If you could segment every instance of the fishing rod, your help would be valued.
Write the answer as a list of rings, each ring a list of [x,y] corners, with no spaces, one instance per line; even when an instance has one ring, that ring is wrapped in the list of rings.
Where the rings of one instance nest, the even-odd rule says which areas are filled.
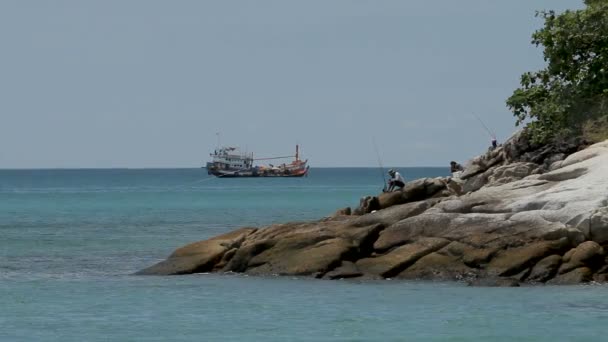
[[[387,184],[384,172],[384,170],[380,154],[374,137],[372,137],[373,146],[376,153],[380,169],[383,181],[383,192],[387,191],[386,190],[386,184]]]
[[[211,177],[204,178],[196,181],[183,184],[175,186],[170,187],[169,189],[177,189],[192,186],[196,184],[201,183],[219,178],[220,177],[215,176],[211,176]]]
[[[490,136],[491,138],[496,139],[496,134],[486,126],[486,125],[476,114],[472,112],[471,114],[480,122],[483,127],[487,132]]]

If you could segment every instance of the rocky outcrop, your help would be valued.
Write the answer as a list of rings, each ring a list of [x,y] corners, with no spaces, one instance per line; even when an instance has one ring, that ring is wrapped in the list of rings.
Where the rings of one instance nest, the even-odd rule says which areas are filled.
[[[158,275],[175,274],[187,274],[205,272],[209,272],[217,268],[217,265],[225,263],[225,259],[227,259],[236,252],[247,236],[256,231],[256,228],[244,228],[212,238],[208,240],[196,242],[180,248],[170,255],[168,259],[141,271],[137,274],[154,274]]]
[[[433,279],[467,281],[474,285],[516,285],[520,283],[568,284],[608,279],[605,250],[608,240],[608,140],[572,154],[577,149],[568,144],[534,150],[524,138],[516,135],[511,140],[471,162],[459,178],[427,178],[409,182],[403,190],[362,198],[359,208],[340,210],[331,216],[314,222],[280,224],[258,229],[246,228],[177,249],[168,259],[140,272],[140,274],[178,274],[215,271],[253,274],[302,275],[328,279],[363,278]]]

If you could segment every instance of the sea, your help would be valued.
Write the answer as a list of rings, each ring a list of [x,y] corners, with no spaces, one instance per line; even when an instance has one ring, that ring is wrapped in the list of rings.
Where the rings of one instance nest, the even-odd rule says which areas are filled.
[[[281,222],[319,219],[347,206],[355,207],[362,196],[378,193],[382,189],[384,172],[378,168],[312,168],[307,178],[277,178],[223,179],[208,176],[204,169],[114,169],[0,170],[0,341],[516,341],[607,341],[608,311],[608,287],[598,284],[575,286],[539,286],[512,288],[471,287],[459,282],[323,280],[300,277],[256,277],[237,274],[199,274],[179,276],[136,276],[135,272],[162,260],[178,247],[244,226],[261,226]],[[398,168],[407,180],[447,175],[447,168]]]

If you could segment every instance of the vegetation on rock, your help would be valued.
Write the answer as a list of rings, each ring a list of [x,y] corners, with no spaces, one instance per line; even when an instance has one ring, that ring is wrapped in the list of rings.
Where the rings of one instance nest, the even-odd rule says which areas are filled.
[[[539,11],[536,15],[544,20],[544,26],[532,35],[532,44],[544,47],[544,58],[547,63],[546,69],[526,73],[521,76],[521,85],[506,102],[517,119],[517,126],[527,122],[528,131],[535,142],[547,142],[557,137],[593,133],[585,138],[597,141],[608,135],[606,120],[608,113],[608,0],[585,0],[585,8],[578,10],[569,10],[559,14],[554,11]]]

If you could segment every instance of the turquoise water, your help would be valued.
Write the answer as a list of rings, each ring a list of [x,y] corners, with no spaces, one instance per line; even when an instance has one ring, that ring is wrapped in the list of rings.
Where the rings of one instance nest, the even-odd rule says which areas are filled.
[[[312,169],[309,177],[300,179],[209,179],[201,169],[172,170],[0,170],[0,341],[119,341],[292,340],[328,340],[341,341],[364,340],[544,340],[604,340],[604,327],[608,322],[608,298],[605,286],[502,288],[471,288],[458,283],[325,281],[303,278],[205,274],[167,277],[133,276],[133,272],[161,260],[181,245],[225,232],[237,227],[319,218],[347,205],[355,206],[362,195],[376,193],[381,187],[381,176],[378,169]],[[402,170],[408,178],[445,175],[447,169],[420,168]]]

